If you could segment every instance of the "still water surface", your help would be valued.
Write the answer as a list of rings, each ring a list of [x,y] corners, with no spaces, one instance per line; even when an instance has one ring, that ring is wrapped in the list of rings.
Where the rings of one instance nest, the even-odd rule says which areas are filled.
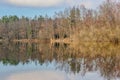
[[[78,45],[71,45],[60,43],[62,44],[57,43],[53,44],[45,43],[10,43],[12,44],[6,43],[2,44],[1,42],[0,47],[0,80],[120,80],[120,46],[118,45],[111,44],[107,43],[82,43]]]

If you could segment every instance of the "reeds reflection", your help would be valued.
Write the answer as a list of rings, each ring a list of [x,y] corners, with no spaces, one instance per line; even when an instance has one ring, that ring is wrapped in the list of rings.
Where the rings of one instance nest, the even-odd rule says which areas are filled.
[[[57,43],[53,44],[45,43],[21,43],[1,44],[0,47],[0,61],[5,65],[16,65],[20,63],[24,64],[23,65],[28,63],[31,61],[38,61],[37,65],[38,64],[42,64],[41,65],[48,62],[50,63],[55,60],[56,64],[59,63],[60,65],[56,68],[63,69],[67,72],[70,72],[77,73],[81,72],[83,76],[88,72],[92,71],[99,71],[101,75],[102,76],[108,79],[108,80],[113,78],[120,77],[120,45],[116,45],[107,43],[108,42],[100,43],[90,42],[86,42],[84,43],[80,43],[76,45],[71,44]]]

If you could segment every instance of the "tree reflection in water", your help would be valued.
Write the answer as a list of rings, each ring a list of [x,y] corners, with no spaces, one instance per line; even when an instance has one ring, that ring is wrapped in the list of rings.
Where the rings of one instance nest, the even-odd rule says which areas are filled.
[[[0,61],[5,65],[9,65],[7,64],[13,65],[17,65],[20,63],[24,64],[23,65],[28,63],[31,61],[38,61],[41,65],[47,62],[52,62],[54,59],[56,62],[56,64],[59,63],[61,64],[56,68],[63,69],[67,72],[79,73],[80,71],[83,76],[88,72],[93,71],[99,71],[101,75],[102,76],[109,80],[113,78],[120,77],[120,45],[116,45],[107,43],[95,43],[87,42],[85,43],[81,43],[77,45],[68,44],[60,43],[51,44],[47,43],[22,43],[0,44]]]

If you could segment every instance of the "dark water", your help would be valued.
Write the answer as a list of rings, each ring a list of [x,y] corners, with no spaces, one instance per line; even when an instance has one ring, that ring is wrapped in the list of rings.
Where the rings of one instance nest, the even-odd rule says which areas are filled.
[[[5,43],[1,43],[0,46],[0,80],[120,80],[120,46],[118,45],[111,44],[107,43],[83,43],[76,45],[71,45],[60,43],[51,44],[47,43],[9,43],[11,44]]]

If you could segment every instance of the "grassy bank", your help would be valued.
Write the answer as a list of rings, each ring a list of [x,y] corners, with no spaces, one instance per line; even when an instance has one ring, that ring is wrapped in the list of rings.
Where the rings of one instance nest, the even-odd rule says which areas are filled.
[[[29,43],[35,43],[46,42],[50,42],[50,40],[46,40],[34,39],[21,39],[19,40],[15,39],[11,41],[16,42]]]
[[[118,26],[114,28],[109,27],[105,27],[99,28],[92,26],[93,27],[85,28],[81,29],[79,32],[75,32],[71,37],[73,39],[73,43],[88,42],[108,42],[118,44],[120,40],[120,27]]]
[[[63,39],[51,39],[51,43],[58,42],[70,43],[74,44],[78,44],[82,42],[104,42],[116,44],[119,44],[120,40],[120,27],[118,26],[113,28],[111,27],[100,27],[102,28],[92,26],[91,27],[87,28],[89,27],[85,27],[79,30],[80,31],[75,31],[74,34],[71,34],[71,37]]]

